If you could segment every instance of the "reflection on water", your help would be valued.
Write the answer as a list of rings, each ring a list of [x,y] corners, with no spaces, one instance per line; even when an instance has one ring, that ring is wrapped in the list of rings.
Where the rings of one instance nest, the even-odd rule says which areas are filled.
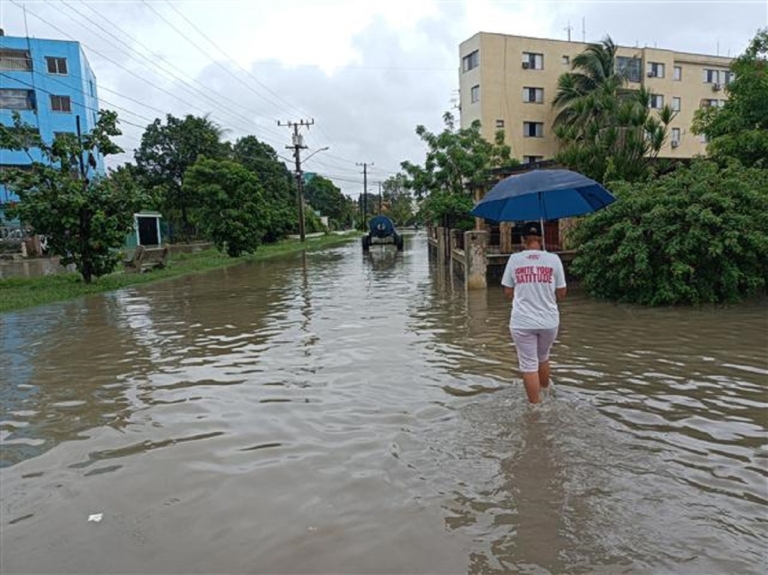
[[[515,363],[507,328],[509,308],[499,288],[467,293],[447,272],[428,263],[424,234],[406,236],[405,252],[381,247],[363,255],[358,241],[336,249],[248,265],[0,316],[1,485],[0,572],[180,573],[184,572],[611,573],[765,573],[768,505],[766,458],[767,313],[764,302],[727,309],[644,309],[591,301],[577,293],[562,305],[563,326],[553,354],[556,395],[535,409],[528,406],[514,370]],[[105,513],[102,523],[87,523],[90,513]]]

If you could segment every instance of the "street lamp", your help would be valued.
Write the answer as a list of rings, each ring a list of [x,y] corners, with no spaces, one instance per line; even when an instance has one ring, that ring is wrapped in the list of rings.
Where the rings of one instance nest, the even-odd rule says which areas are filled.
[[[297,149],[297,178],[299,198],[299,222],[300,240],[303,244],[305,240],[305,224],[304,205],[303,176]],[[330,149],[331,147],[327,146],[317,150],[304,159],[304,162],[308,161],[311,157],[320,152]]]

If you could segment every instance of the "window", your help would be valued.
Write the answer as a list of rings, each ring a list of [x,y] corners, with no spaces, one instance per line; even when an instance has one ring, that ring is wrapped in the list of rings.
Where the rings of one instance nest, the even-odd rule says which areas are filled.
[[[642,66],[640,58],[621,57],[617,57],[616,65],[617,71],[625,77],[631,82],[640,82],[641,78],[641,72]]]
[[[718,107],[718,100],[716,99],[702,99],[700,103],[701,107]]]
[[[74,136],[74,132],[60,131],[53,131],[54,139],[65,136],[70,136],[68,135]]]
[[[727,70],[707,69],[703,69],[703,82],[711,84],[726,84],[732,82],[735,78],[735,74]]]
[[[543,123],[539,122],[524,122],[524,137],[543,137]]]
[[[671,141],[675,147],[679,144],[680,140],[681,132],[680,128],[672,128],[671,133]]]
[[[479,102],[480,96],[480,85],[476,85],[471,88],[471,103],[475,103]]]
[[[9,49],[0,49],[0,70],[13,71],[32,71],[32,62],[28,51]]]
[[[681,105],[681,98],[679,97],[673,97],[671,106],[673,111],[678,112],[680,111]]]
[[[68,113],[71,112],[71,102],[69,96],[50,95],[51,109],[53,111],[60,112],[64,112]]]
[[[674,66],[673,71],[673,79],[676,81],[681,81],[682,79],[682,67],[680,66]]]
[[[649,62],[647,65],[647,76],[649,77],[664,78],[664,64],[662,63]]]
[[[564,65],[570,65],[570,56],[567,55],[563,55],[561,59],[561,63]]]
[[[0,109],[21,110],[31,110],[35,108],[34,92],[30,90],[8,89],[0,89]]]
[[[503,129],[505,126],[505,121],[502,119],[497,119],[495,124],[497,129]]]
[[[68,73],[67,68],[67,62],[66,58],[54,57],[46,57],[47,69],[49,74],[65,75]]]
[[[650,101],[650,107],[653,109],[661,109],[664,105],[664,99],[663,95],[652,94]]]
[[[543,88],[527,87],[523,87],[523,102],[530,103],[544,103],[544,92]]]
[[[526,69],[543,70],[543,54],[537,53],[523,52],[522,57],[522,67]]]
[[[523,159],[523,163],[526,164],[532,163],[539,162],[543,160],[543,156],[524,156]]]
[[[463,72],[466,72],[475,68],[479,66],[479,50],[476,50],[468,55],[463,57],[462,62]]]
[[[91,97],[95,97],[95,91],[94,84],[92,80],[89,80],[89,85],[90,93]]]

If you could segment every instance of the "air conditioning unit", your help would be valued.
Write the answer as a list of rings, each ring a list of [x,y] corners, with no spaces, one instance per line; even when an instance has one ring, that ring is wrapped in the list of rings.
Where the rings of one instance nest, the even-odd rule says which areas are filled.
[[[714,83],[712,86],[712,90],[715,91],[720,91],[722,88],[722,84],[718,83]]]
[[[702,99],[700,102],[700,107],[710,107],[711,103],[710,100],[706,99]]]
[[[647,77],[652,78],[656,76],[654,72],[653,71],[649,71],[648,73],[647,71]]]
[[[530,67],[530,62],[522,62],[522,68],[525,69],[529,69]]]
[[[671,140],[671,146],[672,148],[676,148],[679,146],[680,142],[677,140]]]

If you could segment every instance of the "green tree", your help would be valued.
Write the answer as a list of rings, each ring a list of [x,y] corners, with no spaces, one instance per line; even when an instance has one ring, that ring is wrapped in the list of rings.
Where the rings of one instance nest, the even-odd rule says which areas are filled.
[[[404,226],[410,224],[414,220],[413,196],[407,187],[406,176],[400,173],[390,177],[382,183],[382,195],[386,213],[390,216],[394,223],[399,226]]]
[[[688,304],[734,302],[758,293],[768,287],[768,170],[748,169],[735,162],[723,170],[714,162],[701,160],[688,167],[680,167],[669,175],[644,183],[619,183],[613,188],[620,201],[582,220],[573,233],[579,250],[571,270],[592,295],[615,300],[651,305]]]
[[[212,159],[225,158],[229,146],[221,142],[223,129],[207,117],[197,117],[188,115],[182,119],[168,114],[164,125],[159,118],[148,126],[142,136],[140,146],[134,153],[138,174],[143,185],[148,189],[155,189],[162,203],[161,207],[172,220],[181,224],[182,234],[188,237],[191,232],[189,224],[191,219],[190,213],[196,206],[185,190],[184,186],[185,172],[202,156]]]
[[[348,219],[348,203],[342,191],[330,180],[324,177],[318,175],[314,175],[307,180],[304,186],[304,195],[305,199],[313,208],[321,213],[321,215],[328,216],[330,221],[337,227]]]
[[[126,235],[133,227],[133,214],[141,208],[147,198],[132,181],[114,173],[109,176],[89,175],[99,153],[105,156],[122,152],[120,148],[112,142],[112,138],[120,134],[116,112],[101,110],[94,129],[78,138],[68,134],[57,137],[51,145],[43,141],[31,126],[22,122],[18,114],[14,114],[14,127],[10,128],[0,125],[0,148],[30,152],[30,148],[39,148],[44,158],[43,162],[33,161],[29,171],[11,170],[5,184],[20,197],[19,203],[9,211],[9,217],[16,217],[33,228],[36,233],[47,237],[49,249],[65,265],[74,264],[87,284],[95,278],[112,272],[120,259],[119,249],[124,244]]]
[[[650,107],[653,94],[645,88],[635,90],[627,88],[627,70],[618,68],[616,58],[617,47],[608,36],[602,43],[591,45],[574,58],[571,71],[560,76],[553,106],[557,112],[554,124],[554,132],[559,141],[560,149],[556,157],[559,162],[598,181],[617,179],[632,181],[645,180],[653,174],[653,163],[665,142],[669,125],[676,115],[668,104],[654,113]]]
[[[253,253],[261,243],[266,229],[267,219],[263,204],[263,190],[257,177],[242,165],[234,161],[201,158],[187,170],[184,183],[184,193],[200,207],[195,212],[195,221],[206,237],[216,245],[219,250],[226,251],[229,256],[236,257],[244,253]]]
[[[497,131],[493,144],[482,137],[480,121],[475,121],[469,128],[461,129],[456,126],[455,119],[449,111],[443,115],[444,127],[442,132],[435,134],[429,131],[422,125],[417,126],[416,133],[427,146],[426,162],[421,166],[405,161],[401,165],[406,175],[405,186],[414,192],[418,199],[426,198],[421,206],[425,220],[449,227],[472,226],[472,221],[468,214],[473,205],[471,190],[473,186],[482,185],[489,177],[488,171],[495,168],[511,167],[520,163],[511,157],[511,148],[504,143],[504,131]]]
[[[706,135],[708,142],[707,149],[708,155],[723,162],[728,158],[736,158],[746,166],[755,166],[768,168],[768,27],[759,31],[744,54],[734,60],[731,65],[731,70],[735,75],[735,79],[725,85],[728,99],[722,108],[711,107],[701,108],[694,113],[693,132]]]
[[[232,147],[231,157],[249,170],[257,177],[263,191],[265,217],[266,221],[263,241],[268,244],[283,238],[292,232],[298,230],[298,213],[296,195],[296,183],[291,173],[277,156],[277,152],[269,145],[260,141],[254,136],[247,136],[237,140]]]

